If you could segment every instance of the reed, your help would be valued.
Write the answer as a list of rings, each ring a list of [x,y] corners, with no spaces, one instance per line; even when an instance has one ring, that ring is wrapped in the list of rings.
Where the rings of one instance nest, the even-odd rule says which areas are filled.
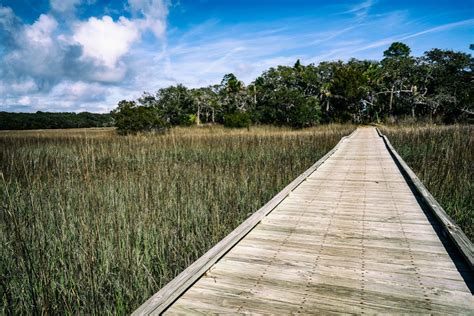
[[[333,147],[341,138],[353,130],[353,126],[332,125],[296,131],[271,127],[258,127],[247,130],[230,130],[219,127],[189,128],[176,128],[162,135],[140,135],[120,137],[111,129],[8,132],[0,132],[0,187],[1,191],[0,226],[0,301],[0,313],[103,314],[124,314],[132,311],[237,226],[292,180]]]

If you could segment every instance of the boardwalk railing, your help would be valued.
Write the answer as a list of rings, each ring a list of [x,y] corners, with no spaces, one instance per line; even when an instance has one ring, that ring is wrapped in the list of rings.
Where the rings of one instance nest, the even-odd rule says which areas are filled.
[[[447,214],[443,208],[430,193],[417,176],[395,150],[386,136],[382,134],[380,130],[377,127],[377,131],[380,137],[382,137],[387,148],[394,159],[401,169],[402,172],[422,199],[425,204],[443,227],[444,231],[458,249],[467,262],[471,270],[473,270],[474,260],[474,248],[472,243],[459,226]]]
[[[235,245],[251,231],[262,219],[270,213],[295,189],[323,164],[339,147],[344,140],[352,136],[355,130],[350,135],[343,137],[334,148],[294,180],[261,208],[252,215],[228,235],[192,264],[139,307],[132,315],[147,315],[151,313],[158,314],[164,311],[196,281],[204,274],[223,256]]]

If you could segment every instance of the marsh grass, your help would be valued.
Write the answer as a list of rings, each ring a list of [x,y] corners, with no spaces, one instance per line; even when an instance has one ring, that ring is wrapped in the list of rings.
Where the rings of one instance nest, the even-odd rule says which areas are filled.
[[[474,227],[473,223],[474,215],[474,183],[474,127],[470,125],[463,125],[443,126],[427,125],[425,126],[385,127],[381,130],[389,139],[397,151],[417,175],[431,193],[453,219],[463,230],[470,239],[474,241]]]
[[[237,226],[292,180],[333,147],[341,137],[350,133],[353,126],[327,126],[299,131],[268,127],[252,128],[248,130],[229,130],[217,127],[195,128],[176,128],[163,135],[116,136],[113,129],[7,132],[0,133],[0,186],[1,190],[0,239],[1,313],[104,314],[124,314],[133,310]]]

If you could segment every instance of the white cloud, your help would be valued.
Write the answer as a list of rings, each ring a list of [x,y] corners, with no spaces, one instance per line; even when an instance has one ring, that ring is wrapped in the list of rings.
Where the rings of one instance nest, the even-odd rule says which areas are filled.
[[[15,25],[18,20],[14,13],[12,9],[8,7],[2,7],[0,4],[0,35],[4,35],[1,33],[6,33],[6,32],[10,33],[14,31]]]
[[[110,16],[105,16],[101,19],[92,17],[85,22],[81,22],[77,24],[73,37],[74,40],[82,45],[83,49],[83,55],[99,61],[109,68],[115,68],[119,59],[129,51],[132,44],[140,38],[140,34],[135,23],[121,16],[118,21],[114,22]]]
[[[58,46],[54,35],[58,28],[58,24],[52,16],[41,14],[37,21],[30,25],[22,26],[12,30],[14,37],[13,42],[3,57],[3,63],[2,68],[9,74],[21,73],[23,75],[13,78],[16,79],[27,77],[36,76],[47,78],[56,73],[61,66],[61,61],[58,57],[60,48]]]
[[[25,33],[26,39],[31,45],[35,45],[46,48],[53,46],[53,42],[52,33],[57,29],[58,24],[54,18],[48,15],[42,14],[37,21],[33,24],[25,27]]]
[[[122,17],[114,21],[109,15],[101,18],[92,17],[84,21],[73,19],[70,24],[64,24],[57,21],[52,14],[42,14],[33,24],[23,24],[10,8],[0,6],[0,110],[14,109],[29,110],[45,109],[54,111],[63,110],[78,110],[86,107],[93,111],[106,111],[116,106],[117,98],[127,98],[137,89],[125,87],[131,78],[127,76],[129,72],[129,55],[134,45],[139,41],[143,27],[136,21],[142,18],[130,19]],[[61,10],[57,6],[54,10]]]
[[[4,95],[11,94],[23,94],[35,92],[39,89],[35,81],[30,78],[20,81],[14,81],[8,82],[8,84],[1,81],[0,82],[0,93]]]
[[[76,6],[82,1],[80,0],[50,0],[50,5],[52,10],[62,13],[68,13],[74,11]]]
[[[97,83],[90,83],[81,81],[73,82],[65,81],[55,86],[50,93],[50,97],[55,100],[63,102],[65,101],[78,104],[85,103],[101,101],[105,100],[105,99],[108,94],[108,87],[102,85]]]
[[[23,106],[28,105],[32,104],[31,103],[31,100],[29,96],[22,96],[24,97],[20,97],[18,101],[18,104]]]
[[[474,19],[468,19],[466,20],[459,21],[457,22],[449,23],[435,27],[411,34],[400,38],[400,40],[403,40],[412,38],[420,36],[426,34],[444,31],[454,28],[460,27],[463,26],[467,26],[474,25]]]
[[[139,16],[135,21],[140,28],[145,30],[148,29],[158,38],[162,38],[165,33],[166,29],[166,20],[168,13],[168,4],[163,0],[128,0],[132,15]]]

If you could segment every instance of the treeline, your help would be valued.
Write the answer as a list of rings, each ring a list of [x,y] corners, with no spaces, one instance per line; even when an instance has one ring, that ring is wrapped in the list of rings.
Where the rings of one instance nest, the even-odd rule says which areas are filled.
[[[35,113],[22,113],[0,112],[0,130],[15,130],[38,129],[80,128],[97,127],[113,126],[113,117],[109,114],[100,114],[85,112],[80,113],[60,112],[43,112],[39,111]]]
[[[190,90],[181,84],[160,89],[155,94],[145,93],[136,101],[121,101],[112,113],[118,130],[123,133],[164,128],[168,126],[210,123],[218,123],[234,127],[243,127],[252,124],[266,124],[285,125],[297,128],[332,122],[351,122],[358,123],[377,122],[409,117],[414,120],[422,118],[448,123],[473,118],[473,86],[472,77],[474,64],[470,54],[448,50],[432,49],[420,57],[412,57],[410,48],[403,43],[395,42],[384,53],[381,61],[351,59],[347,62],[337,61],[303,65],[298,60],[293,67],[281,66],[269,69],[247,86],[233,74],[226,74],[220,84]]]

